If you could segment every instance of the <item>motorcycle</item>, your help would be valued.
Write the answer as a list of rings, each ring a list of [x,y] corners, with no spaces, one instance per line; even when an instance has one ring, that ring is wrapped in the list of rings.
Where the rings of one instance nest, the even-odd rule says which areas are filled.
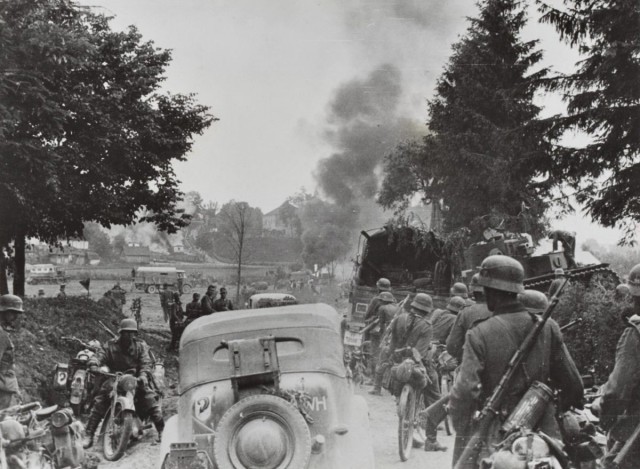
[[[100,370],[91,372],[113,380],[113,385],[110,395],[111,403],[104,415],[100,435],[105,459],[112,461],[118,460],[125,452],[131,439],[137,439],[143,435],[144,430],[151,428],[152,424],[148,422],[146,417],[138,415],[135,405],[135,395],[139,380],[134,376],[135,370],[128,370],[124,373],[118,372],[114,374],[107,371]]]
[[[61,363],[57,364],[54,376],[54,390],[69,392],[68,402],[76,417],[89,411],[92,403],[92,391],[96,384],[88,373],[88,361],[92,357],[101,346],[99,342],[95,340],[86,343],[75,337],[63,337],[60,339],[68,343],[80,345],[81,349],[76,355],[69,360],[68,364]]]
[[[377,319],[361,330],[346,330],[343,337],[344,353],[343,360],[348,373],[353,382],[358,385],[362,384],[369,373],[371,366],[372,355],[371,350],[371,342],[365,339],[365,334],[378,324]]]
[[[56,405],[43,409],[39,402],[33,402],[28,404],[14,406],[0,411],[0,469],[14,469],[37,468],[48,469],[79,468],[84,461],[85,456],[81,441],[83,428],[81,424],[75,420],[70,409],[59,409]]]

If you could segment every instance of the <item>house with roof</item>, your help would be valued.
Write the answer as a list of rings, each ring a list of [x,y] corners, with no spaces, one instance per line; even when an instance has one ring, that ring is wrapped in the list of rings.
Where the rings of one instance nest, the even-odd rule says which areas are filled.
[[[279,235],[292,238],[300,236],[300,231],[299,206],[287,200],[277,208],[263,215],[263,231],[269,235]]]
[[[152,258],[152,253],[148,246],[142,246],[138,244],[130,244],[123,247],[122,256],[123,260],[127,263],[143,264],[147,264],[151,262]]]

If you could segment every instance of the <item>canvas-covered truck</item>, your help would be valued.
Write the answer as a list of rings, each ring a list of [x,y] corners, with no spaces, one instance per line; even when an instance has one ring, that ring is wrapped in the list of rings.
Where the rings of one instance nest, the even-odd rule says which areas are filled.
[[[158,266],[156,267],[139,267],[135,269],[135,275],[132,280],[136,290],[148,293],[155,293],[163,288],[165,284],[172,289],[178,291],[183,294],[187,294],[191,292],[191,285],[187,283],[184,270],[179,270],[174,267],[166,267]]]
[[[35,285],[38,284],[61,284],[66,282],[65,271],[52,264],[35,264],[30,266],[27,271],[26,283]]]
[[[452,267],[443,257],[444,242],[431,232],[409,227],[387,227],[369,231],[362,231],[358,248],[358,253],[354,263],[354,274],[349,295],[350,307],[347,312],[347,320],[348,330],[355,331],[363,329],[365,315],[368,305],[377,292],[376,283],[378,279],[383,278],[390,280],[393,294],[399,302],[408,295],[423,292],[432,296],[435,307],[444,307],[447,299],[452,281]]]

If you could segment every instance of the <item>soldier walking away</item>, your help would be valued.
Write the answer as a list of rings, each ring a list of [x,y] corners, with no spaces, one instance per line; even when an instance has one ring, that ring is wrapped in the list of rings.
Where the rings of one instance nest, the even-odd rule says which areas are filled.
[[[548,308],[549,302],[547,296],[543,293],[539,291],[535,290],[526,290],[522,293],[518,294],[518,300],[529,312],[533,313],[542,314]]]
[[[19,395],[19,388],[14,366],[14,359],[15,357],[14,346],[7,332],[8,329],[13,329],[17,321],[19,315],[24,314],[22,299],[15,295],[7,294],[0,297],[0,410],[5,409],[13,405],[13,399]]]
[[[365,322],[369,323],[375,320],[378,316],[378,308],[387,302],[381,299],[382,293],[391,291],[391,284],[389,280],[385,278],[381,278],[375,283],[379,294],[372,298],[367,308],[365,315]],[[371,360],[371,367],[370,371],[373,376],[375,373],[375,362],[378,356],[379,352],[381,336],[382,332],[379,327],[375,327],[368,332],[366,338],[370,343],[373,360]],[[369,382],[368,384],[373,384],[373,382]]]
[[[220,287],[220,298],[214,300],[213,304],[213,308],[215,312],[227,311],[234,310],[233,304],[231,300],[227,299],[227,291],[226,287]]]
[[[215,312],[213,304],[215,300],[217,294],[216,289],[218,288],[214,285],[209,285],[206,292],[201,301],[201,312],[202,316],[211,314]]]
[[[202,311],[200,301],[200,293],[193,293],[192,300],[191,302],[187,304],[186,309],[186,323],[185,327],[196,319],[202,315]]]
[[[173,292],[168,288],[168,284],[164,282],[163,288],[159,293],[161,306],[163,311],[163,317],[165,322],[168,322],[171,316],[171,309],[173,302]]]
[[[373,387],[369,392],[369,394],[381,396],[382,392],[382,383],[385,370],[389,366],[390,350],[388,341],[390,334],[390,330],[391,324],[395,317],[399,314],[401,309],[399,305],[395,303],[395,299],[390,292],[382,292],[379,296],[385,303],[378,308],[378,318],[379,322],[378,326],[380,330],[381,336],[379,349],[375,356],[376,360]]]
[[[170,344],[168,348],[169,351],[176,351],[178,350],[180,338],[184,329],[184,319],[185,315],[183,310],[179,292],[173,292],[173,303],[171,307],[171,315],[169,323],[172,336]]]
[[[460,363],[462,358],[462,354],[466,333],[470,329],[477,323],[491,316],[491,312],[488,310],[484,296],[484,292],[483,287],[478,284],[479,274],[475,274],[472,278],[470,285],[475,304],[465,308],[458,313],[450,332],[446,340],[447,352]]]
[[[429,406],[440,398],[437,373],[433,365],[431,353],[431,344],[433,337],[432,323],[425,317],[433,312],[433,305],[432,298],[424,293],[417,293],[411,305],[411,312],[403,311],[393,322],[390,349],[392,353],[397,349],[409,346],[416,349],[420,355],[423,364],[427,372],[428,383],[423,392],[425,406]],[[446,451],[447,448],[439,444],[437,440],[437,428],[426,428],[426,434],[425,451]]]
[[[60,284],[59,291],[57,295],[57,298],[60,299],[66,299],[67,297],[66,291],[65,290],[66,286],[63,282],[63,284]]]
[[[499,383],[511,359],[534,325],[535,317],[518,302],[517,295],[523,292],[524,270],[519,262],[509,256],[496,255],[487,257],[482,263],[478,283],[484,288],[487,305],[493,316],[475,325],[467,334],[461,365],[450,395],[449,408],[456,434],[453,463],[455,467],[461,454],[474,432],[474,414]],[[508,395],[497,416],[500,425],[496,425],[486,439],[480,457],[488,456],[491,446],[501,441],[500,426],[534,382],[543,383],[560,392],[558,404],[562,413],[572,406],[581,406],[583,395],[583,387],[580,375],[563,341],[558,324],[550,318],[544,325],[537,340],[511,383]],[[554,403],[549,403],[538,429],[553,438],[561,439]],[[477,468],[479,460],[460,461],[458,467]]]
[[[135,400],[137,410],[140,414],[148,416],[155,426],[157,433],[156,443],[160,441],[164,425],[159,396],[150,384],[153,380],[152,361],[147,343],[138,337],[137,325],[134,319],[128,318],[121,321],[119,331],[119,337],[109,340],[88,362],[91,371],[97,371],[100,366],[107,366],[111,373],[124,372],[131,369],[135,369],[135,374],[138,378]],[[93,445],[95,432],[110,403],[110,394],[113,388],[113,377],[105,380],[94,398],[94,403],[87,423],[83,445],[85,449],[89,448]]]
[[[549,298],[553,297],[560,287],[564,282],[565,274],[563,268],[556,268],[554,272],[554,279],[551,283],[549,287],[547,295]]]
[[[629,292],[633,300],[633,304],[630,311],[625,312],[624,319],[627,327],[622,334],[617,346],[614,369],[602,389],[602,396],[599,403],[595,410],[599,412],[602,429],[608,430],[608,440],[607,449],[603,462],[603,469],[611,469],[615,468],[628,469],[640,467],[640,362],[638,358],[640,354],[640,263],[631,269],[628,280]]]
[[[562,245],[567,262],[568,268],[571,269],[576,268],[575,255],[576,239],[576,233],[560,230],[552,230],[547,237],[553,241],[552,247],[553,251],[557,251],[559,242]]]

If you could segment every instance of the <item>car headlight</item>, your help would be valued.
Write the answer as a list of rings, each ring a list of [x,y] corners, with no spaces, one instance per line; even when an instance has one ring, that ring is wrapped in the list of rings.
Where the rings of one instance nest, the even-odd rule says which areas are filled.
[[[60,428],[69,424],[73,422],[73,411],[70,407],[56,411],[51,417],[51,425],[56,428]]]

